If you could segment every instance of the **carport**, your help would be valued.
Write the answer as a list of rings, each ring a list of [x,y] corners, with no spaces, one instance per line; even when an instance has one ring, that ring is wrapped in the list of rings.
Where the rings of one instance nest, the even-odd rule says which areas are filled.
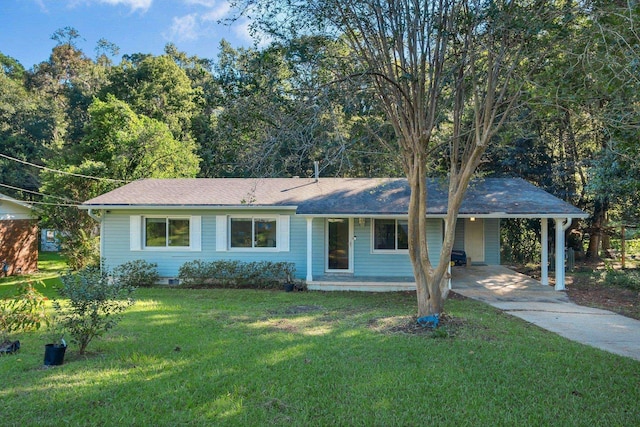
[[[502,301],[569,302],[565,293],[555,292],[553,288],[544,285],[539,281],[504,266],[469,266],[467,267],[453,267],[452,272],[452,290],[461,295],[488,303]]]

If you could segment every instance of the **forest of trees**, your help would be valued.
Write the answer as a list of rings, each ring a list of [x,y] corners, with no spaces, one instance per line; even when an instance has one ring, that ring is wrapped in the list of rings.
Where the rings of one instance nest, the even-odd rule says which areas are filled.
[[[101,39],[93,56],[77,48],[80,34],[68,26],[51,35],[55,43],[50,56],[30,69],[0,52],[0,192],[36,205],[43,226],[66,231],[65,249],[80,259],[96,251],[95,221],[74,207],[81,202],[130,181],[147,177],[272,177],[311,176],[314,161],[320,161],[322,176],[352,177],[406,176],[393,125],[389,122],[374,90],[366,83],[362,60],[347,60],[356,54],[344,39],[300,33],[297,37],[274,41],[262,49],[234,48],[222,39],[217,58],[198,58],[167,44],[163,55],[120,53],[116,45]],[[640,8],[635,2],[602,0],[582,2],[552,2],[568,5],[552,37],[538,40],[546,54],[543,64],[505,89],[519,92],[514,111],[493,137],[479,164],[478,176],[519,176],[588,212],[592,217],[572,227],[572,242],[594,257],[616,224],[637,224],[640,213],[640,36],[637,31]],[[524,260],[535,256],[539,224],[522,220],[503,224],[508,257]],[[436,152],[445,153],[451,129],[445,119],[435,125]],[[435,155],[430,174],[446,173]],[[438,117],[447,117],[447,111],[438,111]]]

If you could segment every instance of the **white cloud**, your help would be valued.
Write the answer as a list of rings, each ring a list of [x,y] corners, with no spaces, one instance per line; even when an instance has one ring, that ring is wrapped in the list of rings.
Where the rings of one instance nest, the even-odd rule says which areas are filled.
[[[173,41],[193,41],[203,37],[209,37],[218,33],[218,21],[228,16],[231,11],[231,6],[227,0],[183,0],[184,4],[193,6],[194,12],[183,16],[173,18],[171,27],[162,35],[167,39]]]
[[[121,5],[128,6],[132,11],[139,10],[144,11],[148,10],[151,6],[153,0],[98,0],[98,2],[107,4],[112,5]]]
[[[231,7],[229,3],[225,1],[218,6],[207,12],[202,15],[202,21],[217,21],[228,16],[230,11],[231,11]]]
[[[200,25],[196,14],[190,14],[180,17],[174,17],[173,22],[168,34],[164,36],[170,40],[185,41],[197,40],[201,32]]]
[[[218,2],[218,0],[184,0],[185,4],[203,6],[207,8],[213,8]]]

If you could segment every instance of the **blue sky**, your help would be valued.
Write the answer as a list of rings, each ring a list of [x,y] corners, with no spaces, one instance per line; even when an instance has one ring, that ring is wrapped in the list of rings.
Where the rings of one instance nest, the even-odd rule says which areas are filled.
[[[119,54],[114,60],[117,64],[123,54],[142,53],[162,54],[165,44],[171,42],[187,54],[212,59],[216,57],[220,40],[224,38],[235,47],[247,47],[253,44],[248,32],[246,21],[240,21],[230,26],[217,24],[218,19],[231,16],[227,0],[0,0],[0,52],[17,59],[27,69],[40,62],[47,60],[56,42],[49,38],[59,28],[74,27],[83,38],[77,43],[87,56],[95,58],[95,46],[102,37],[120,48]]]

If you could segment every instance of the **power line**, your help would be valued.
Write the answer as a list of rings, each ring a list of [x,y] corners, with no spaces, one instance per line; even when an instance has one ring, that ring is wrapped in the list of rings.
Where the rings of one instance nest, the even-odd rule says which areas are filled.
[[[30,201],[26,201],[10,198],[12,199],[1,197],[0,196],[0,200],[6,200],[12,202],[17,202],[29,205],[35,205],[33,204],[44,205],[56,206],[65,207],[76,207],[76,208],[80,205],[76,204],[54,203],[44,202]]]
[[[84,178],[105,181],[126,183],[128,181],[122,180],[114,179],[98,177],[79,174],[53,169],[43,166],[35,164],[22,160],[0,153],[0,157],[1,157],[24,164],[45,170],[51,172],[68,175]]]
[[[80,204],[81,202],[63,197],[50,195],[30,190],[1,183],[0,182],[0,186],[12,189],[29,193],[46,197],[49,197],[59,199],[64,201],[76,203]],[[24,202],[27,203],[32,203],[30,202]]]

